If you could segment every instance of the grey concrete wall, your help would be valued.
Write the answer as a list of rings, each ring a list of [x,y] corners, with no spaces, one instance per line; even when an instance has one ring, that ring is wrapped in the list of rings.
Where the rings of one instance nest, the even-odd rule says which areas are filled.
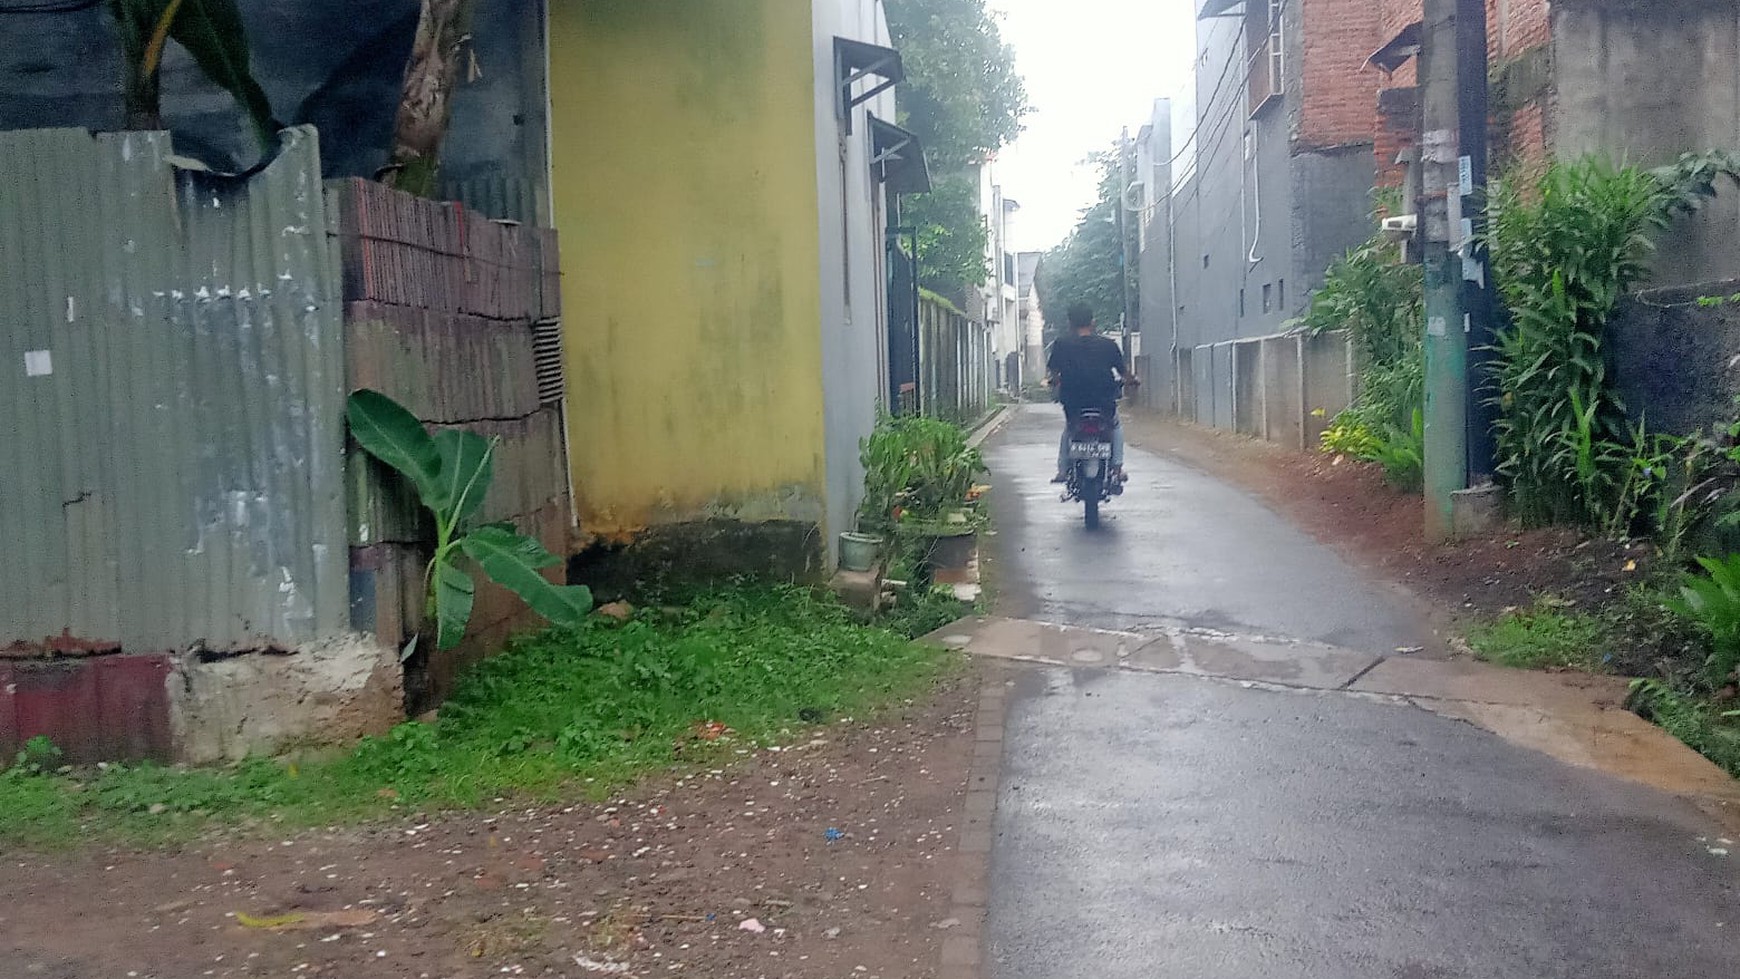
[[[1319,444],[1321,436],[1335,416],[1352,404],[1355,391],[1352,350],[1347,338],[1340,334],[1327,334],[1304,339],[1302,349],[1305,418],[1304,424],[1307,447]]]
[[[1726,303],[1709,308],[1696,302],[1700,296],[1731,297],[1740,292],[1740,279],[1642,293],[1623,301],[1608,324],[1609,350],[1615,387],[1633,421],[1641,421],[1652,431],[1683,435],[1729,425],[1736,417],[1735,395],[1740,394],[1740,304]]]
[[[1288,288],[1289,316],[1301,316],[1308,305],[1309,293],[1322,285],[1327,268],[1349,250],[1367,241],[1377,229],[1372,213],[1371,192],[1376,179],[1375,159],[1370,143],[1322,151],[1300,153],[1292,159],[1293,243],[1297,288]]]
[[[1301,352],[1301,338],[1294,336],[1264,338],[1261,342],[1262,382],[1264,391],[1263,438],[1294,449],[1305,449],[1303,432],[1307,409],[1303,400]]]
[[[886,225],[884,188],[872,175],[869,115],[892,121],[896,115],[894,92],[885,92],[854,110],[849,133],[837,116],[832,86],[816,85],[814,100],[819,228],[819,273],[822,285],[821,368],[824,391],[824,423],[827,518],[824,537],[828,566],[833,567],[839,533],[855,529],[855,513],[863,494],[864,470],[860,461],[859,442],[871,434],[887,383],[887,330],[884,231]],[[834,37],[840,36],[885,46],[891,43],[879,6],[870,0],[821,0],[812,6],[813,56],[817,77],[828,77],[834,70]]]
[[[1262,339],[1235,342],[1232,347],[1234,382],[1234,410],[1233,427],[1238,433],[1254,437],[1263,437],[1264,433],[1266,395],[1262,365]]]
[[[419,12],[419,0],[238,0],[249,35],[254,70],[281,122],[314,124],[320,131],[324,177],[371,176],[386,161],[403,72]],[[478,5],[472,32],[479,74],[461,86],[454,104],[453,128],[444,155],[444,178],[456,184],[482,185],[503,180],[544,184],[546,138],[542,0],[523,3]],[[76,126],[111,131],[122,126],[121,62],[112,19],[105,3],[84,12],[0,15],[0,129]],[[166,49],[162,72],[162,109],[179,153],[232,173],[258,160],[259,150],[229,95],[206,80],[183,49],[172,43]]]
[[[1210,349],[1212,366],[1211,379],[1213,391],[1212,425],[1216,428],[1230,430],[1234,428],[1236,416],[1236,374],[1233,342],[1229,341],[1212,345]]]
[[[1213,349],[1210,345],[1193,349],[1193,408],[1183,414],[1200,425],[1213,427],[1215,417],[1215,382]]]
[[[1669,162],[1685,152],[1713,149],[1740,150],[1740,5],[1728,0],[1555,0],[1553,7],[1555,97],[1550,129],[1560,158],[1575,158],[1593,152],[1632,163],[1650,165]],[[1740,195],[1731,191],[1665,239],[1656,258],[1654,284],[1664,288],[1739,275]]]

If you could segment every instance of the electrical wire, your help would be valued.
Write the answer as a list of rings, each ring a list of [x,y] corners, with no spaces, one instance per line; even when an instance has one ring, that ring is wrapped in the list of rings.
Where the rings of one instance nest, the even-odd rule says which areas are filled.
[[[106,0],[28,0],[22,3],[0,3],[0,15],[60,14],[81,12],[100,6]]]

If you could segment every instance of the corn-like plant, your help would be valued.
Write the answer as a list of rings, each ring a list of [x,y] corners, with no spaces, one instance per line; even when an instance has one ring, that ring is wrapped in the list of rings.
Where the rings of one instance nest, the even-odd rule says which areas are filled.
[[[167,41],[175,40],[190,54],[206,76],[230,93],[242,108],[262,146],[271,146],[277,130],[266,94],[250,72],[249,45],[236,0],[109,0],[109,8],[117,24],[124,60],[123,92],[128,129],[161,129],[159,69]]]
[[[518,533],[510,523],[473,524],[493,477],[492,459],[497,442],[463,430],[443,430],[431,436],[416,417],[385,394],[365,389],[350,395],[347,410],[352,435],[361,447],[406,478],[434,518],[437,536],[434,552],[425,572],[428,614],[435,627],[438,648],[448,649],[460,643],[471,615],[476,585],[460,560],[467,557],[491,579],[519,595],[531,609],[558,626],[577,626],[592,607],[591,593],[586,587],[551,584],[539,571],[562,563],[536,540]]]

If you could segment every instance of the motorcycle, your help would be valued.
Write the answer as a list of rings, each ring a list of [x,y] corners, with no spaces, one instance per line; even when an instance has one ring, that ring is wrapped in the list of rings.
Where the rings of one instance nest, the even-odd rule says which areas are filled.
[[[1086,409],[1077,413],[1069,422],[1068,467],[1062,502],[1081,502],[1084,507],[1084,521],[1087,529],[1097,529],[1100,522],[1100,506],[1123,492],[1122,482],[1114,478],[1111,471],[1112,448],[1111,437],[1114,418],[1098,409]]]

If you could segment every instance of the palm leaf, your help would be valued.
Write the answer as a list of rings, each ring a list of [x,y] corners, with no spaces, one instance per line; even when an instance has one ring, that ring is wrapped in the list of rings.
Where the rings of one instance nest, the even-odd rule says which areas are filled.
[[[558,626],[577,626],[592,608],[591,591],[583,586],[566,586],[553,584],[538,571],[562,563],[535,540],[497,525],[479,527],[461,539],[459,545],[483,570],[490,579],[514,592],[536,612]]]

